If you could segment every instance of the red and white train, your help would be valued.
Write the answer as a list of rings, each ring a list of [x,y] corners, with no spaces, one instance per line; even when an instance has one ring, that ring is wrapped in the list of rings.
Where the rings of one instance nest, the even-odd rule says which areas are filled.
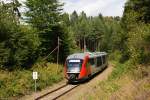
[[[105,52],[95,52],[93,53],[88,52],[84,53],[76,53],[68,56],[66,60],[64,70],[65,76],[68,80],[70,82],[74,82],[89,78],[90,76],[95,74],[95,73],[99,72],[106,67],[107,67],[108,63],[107,57],[107,53]]]

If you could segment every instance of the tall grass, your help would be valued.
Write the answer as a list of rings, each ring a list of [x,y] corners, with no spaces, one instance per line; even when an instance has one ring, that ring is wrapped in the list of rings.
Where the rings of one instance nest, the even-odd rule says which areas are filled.
[[[130,62],[131,61],[128,61],[123,64],[119,63],[120,62],[118,62],[114,61],[110,63],[113,63],[115,65],[113,70],[111,74],[106,81],[103,81],[99,83],[99,85],[104,92],[105,90],[105,93],[111,93],[115,92],[121,88],[120,84],[117,83],[117,81],[127,74],[133,67],[132,66]]]
[[[3,70],[0,70],[0,99],[3,98],[7,98],[11,97],[20,96],[27,94],[31,94],[34,90],[34,80],[32,78],[32,73],[33,71],[37,71],[38,73],[37,86],[37,90],[39,91],[44,88],[58,82],[63,79],[63,72],[62,74],[63,67],[60,65],[59,65],[58,69],[56,64],[48,63],[39,63],[35,65],[34,65],[32,69],[26,70],[27,69],[19,70],[20,69],[11,72]]]
[[[110,63],[114,65],[113,68],[114,66],[112,73],[109,75],[107,80],[103,81],[101,81],[92,88],[92,91],[94,91],[94,93],[91,93],[90,91],[85,94],[87,95],[81,96],[81,100],[91,98],[88,100],[127,100],[127,99],[131,100],[135,100],[137,98],[141,98],[138,100],[150,100],[146,98],[148,98],[150,94],[149,89],[150,91],[150,84],[149,86],[150,78],[150,66],[148,65],[134,65],[131,60],[129,60],[123,63],[120,63],[119,60],[121,57],[119,52],[115,52],[114,54],[110,55],[110,59],[111,59]],[[115,60],[112,60],[113,59]]]

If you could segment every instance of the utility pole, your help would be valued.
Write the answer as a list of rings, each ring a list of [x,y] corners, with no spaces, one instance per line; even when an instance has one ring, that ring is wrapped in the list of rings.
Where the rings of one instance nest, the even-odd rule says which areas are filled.
[[[84,52],[86,52],[86,46],[85,35],[84,38]]]
[[[58,73],[58,68],[59,56],[59,36],[58,38],[58,44],[57,57],[57,71]]]
[[[96,50],[100,51],[100,41],[98,41],[98,49]]]

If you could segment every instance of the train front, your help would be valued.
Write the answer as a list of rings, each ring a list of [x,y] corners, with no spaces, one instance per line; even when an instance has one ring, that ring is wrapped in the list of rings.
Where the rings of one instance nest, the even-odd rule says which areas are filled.
[[[68,59],[66,60],[65,69],[65,75],[68,80],[68,81],[73,82],[80,80],[79,79],[79,77],[82,65],[83,61],[82,59]]]

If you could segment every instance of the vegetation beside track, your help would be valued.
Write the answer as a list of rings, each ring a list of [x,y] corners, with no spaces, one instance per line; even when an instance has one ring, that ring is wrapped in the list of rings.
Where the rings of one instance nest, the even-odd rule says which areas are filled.
[[[141,100],[148,100],[148,98],[150,94],[150,84],[149,86],[150,80],[150,65],[134,65],[131,60],[129,60],[123,63],[118,62],[119,57],[121,57],[117,52],[117,55],[113,56],[117,58],[115,60],[111,60],[110,63],[113,64],[114,68],[112,72],[109,76],[107,80],[99,82],[97,85],[96,83],[92,90],[95,92],[90,92],[90,91],[85,95],[80,97],[81,99],[92,100],[100,100],[98,99],[106,100],[113,99],[122,100],[126,100],[128,97],[128,100],[140,99]]]
[[[63,71],[62,65],[59,65],[58,71],[57,69],[57,65],[52,63],[37,63],[39,64],[35,64],[30,70],[23,69],[19,70],[19,69],[11,72],[6,70],[0,70],[0,98],[4,98],[9,99],[28,94],[32,94],[30,93],[34,92],[34,80],[32,78],[32,73],[33,71],[37,71],[38,73],[37,87],[37,91],[44,89],[45,87],[53,85],[55,83],[59,82],[63,79],[63,75],[62,71]]]
[[[62,74],[58,74],[57,74],[52,69],[57,65],[35,64],[39,60],[44,59],[48,62],[57,63],[57,53],[56,51],[49,55],[50,51],[56,50],[58,44],[57,40],[58,36],[60,38],[59,59],[59,63],[64,63],[66,57],[70,54],[76,51],[82,51],[84,47],[84,43],[85,41],[87,51],[105,51],[110,54],[114,54],[113,58],[113,62],[116,66],[112,74],[107,81],[100,83],[98,87],[101,88],[101,92],[97,90],[101,95],[105,97],[109,95],[114,95],[113,93],[119,92],[116,94],[120,96],[120,91],[127,91],[122,89],[129,81],[130,87],[132,84],[140,82],[142,85],[137,84],[137,87],[142,89],[136,91],[145,91],[142,87],[149,88],[148,81],[149,74],[150,56],[150,9],[150,0],[128,0],[125,5],[123,15],[122,17],[116,16],[115,17],[109,16],[104,16],[100,13],[99,15],[93,17],[91,16],[87,16],[84,11],[79,14],[75,11],[71,14],[65,13],[61,13],[62,11],[63,4],[57,0],[28,0],[22,5],[19,1],[21,0],[8,0],[11,2],[2,2],[7,0],[1,0],[0,3],[0,46],[0,97],[9,97],[27,94],[33,91],[33,80],[31,80],[32,70],[38,70],[41,78],[38,82],[38,91],[45,87],[49,85],[62,79]],[[25,5],[28,10],[25,12],[20,12],[20,7]],[[121,55],[119,54],[115,54],[114,51],[120,51]],[[62,69],[60,69],[60,73],[61,73]],[[119,59],[115,58],[119,57]]]

